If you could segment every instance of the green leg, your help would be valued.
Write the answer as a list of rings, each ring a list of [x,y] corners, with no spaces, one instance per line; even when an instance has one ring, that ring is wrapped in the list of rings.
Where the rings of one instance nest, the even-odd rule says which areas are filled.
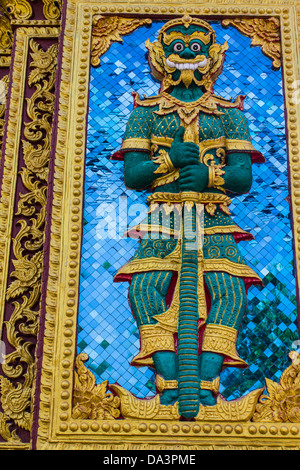
[[[220,375],[224,359],[222,355],[210,352],[203,352],[199,358],[199,369],[200,381],[206,381],[211,382]],[[217,402],[211,390],[200,389],[199,396],[201,405],[208,405],[213,406]]]
[[[218,325],[227,326],[238,330],[240,326],[246,307],[247,301],[245,286],[243,280],[225,273],[220,272],[216,273],[205,273],[205,282],[209,290],[211,298],[211,310],[208,317],[207,325],[211,324]],[[211,382],[220,375],[224,359],[223,355],[215,352],[205,351],[201,353],[199,360],[199,367],[200,383],[203,381]],[[200,387],[200,402],[204,405],[214,405],[216,401],[215,397],[212,391]]]
[[[178,380],[178,359],[176,353],[167,351],[156,352],[152,357],[157,375],[158,374],[160,375],[166,380]],[[161,403],[164,405],[174,404],[178,399],[178,389],[173,389],[169,390],[163,390],[161,398]]]
[[[155,272],[146,272],[133,275],[132,282],[129,291],[129,297],[132,310],[138,326],[158,323],[153,317],[164,312],[167,308],[166,301],[166,297],[172,276],[172,272],[162,271]]]
[[[172,272],[162,271],[154,272],[142,273],[134,275],[129,292],[130,303],[138,325],[139,326],[158,323],[153,317],[164,312],[167,308],[166,301],[166,297],[172,276]],[[164,380],[178,380],[178,362],[176,353],[169,351],[158,351],[152,356],[156,373],[163,377]],[[178,389],[163,390],[161,397],[161,403],[167,405],[175,403],[178,399]]]

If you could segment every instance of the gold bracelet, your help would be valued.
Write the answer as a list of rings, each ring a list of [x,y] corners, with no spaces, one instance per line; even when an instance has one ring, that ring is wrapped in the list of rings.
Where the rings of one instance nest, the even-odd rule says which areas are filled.
[[[225,192],[225,189],[222,187],[225,183],[225,181],[223,177],[222,177],[225,173],[224,169],[223,171],[224,165],[216,165],[213,161],[208,167],[208,172],[209,170],[208,177],[208,188],[215,188]]]
[[[161,391],[166,390],[176,389],[178,388],[178,384],[177,380],[165,380],[162,376],[158,375],[156,375],[156,386],[159,392],[163,392]]]
[[[215,174],[215,167],[213,165],[209,165],[211,166],[208,166],[208,188],[214,188]]]
[[[213,381],[206,381],[202,380],[200,383],[200,388],[203,390],[209,390],[215,393],[218,393],[219,389],[220,381],[220,377],[216,377]]]
[[[153,158],[154,163],[158,164],[159,166],[155,171],[154,173],[164,174],[165,173],[171,173],[176,170],[175,169],[169,155],[165,150],[161,149],[159,152],[158,156],[157,156]]]

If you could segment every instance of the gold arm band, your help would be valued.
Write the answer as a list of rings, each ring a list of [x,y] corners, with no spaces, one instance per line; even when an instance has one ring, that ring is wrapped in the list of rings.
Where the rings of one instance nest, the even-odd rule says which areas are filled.
[[[121,148],[121,150],[127,150],[134,149],[149,150],[149,152],[151,147],[151,143],[150,139],[138,138],[128,138],[123,141]]]
[[[246,140],[230,139],[226,139],[226,150],[229,151],[235,150],[246,151],[254,151],[255,149],[252,144],[252,143]]]
[[[177,389],[178,388],[178,384],[177,380],[165,380],[162,376],[158,375],[156,375],[156,386],[159,392],[161,392],[165,390]]]
[[[200,383],[200,388],[203,390],[210,390],[215,393],[218,393],[219,389],[220,381],[220,377],[216,377],[213,381],[206,381],[202,380]]]

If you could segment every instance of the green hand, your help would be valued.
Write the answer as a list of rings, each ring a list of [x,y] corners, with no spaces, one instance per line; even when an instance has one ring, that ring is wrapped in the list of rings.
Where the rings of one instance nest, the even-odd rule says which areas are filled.
[[[172,162],[175,168],[179,169],[184,167],[188,165],[194,165],[198,163],[199,159],[199,147],[195,143],[189,142],[183,142],[184,132],[185,134],[185,128],[182,126],[180,126],[175,135],[174,140],[170,149],[169,155]]]
[[[192,191],[201,192],[207,187],[208,183],[208,167],[198,161],[196,165],[189,165],[184,167],[180,169],[180,175],[179,179],[180,187],[180,191]]]

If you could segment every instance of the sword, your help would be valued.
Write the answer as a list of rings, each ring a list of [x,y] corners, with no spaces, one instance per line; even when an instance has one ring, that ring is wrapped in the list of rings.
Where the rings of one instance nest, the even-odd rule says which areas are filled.
[[[182,230],[182,255],[181,268],[179,282],[179,309],[178,332],[178,364],[179,368],[178,379],[179,401],[179,414],[186,418],[190,419],[196,416],[199,410],[199,393],[200,383],[198,361],[198,331],[199,309],[203,310],[201,316],[206,317],[206,307],[203,276],[203,255],[202,247],[198,246],[199,238],[197,232],[197,212],[199,197],[198,192],[187,191],[181,193],[181,201],[183,205]],[[191,136],[184,134],[184,141],[190,141]],[[199,263],[199,255],[202,255],[202,258]]]

